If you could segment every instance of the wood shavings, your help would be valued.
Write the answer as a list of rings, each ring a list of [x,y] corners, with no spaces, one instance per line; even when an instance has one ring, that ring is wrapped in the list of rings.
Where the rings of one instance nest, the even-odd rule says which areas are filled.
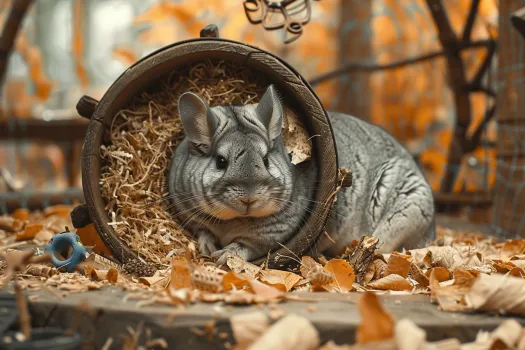
[[[216,105],[257,103],[264,92],[267,85],[260,75],[254,75],[249,69],[227,61],[204,61],[176,71],[158,84],[158,88],[153,91],[143,92],[140,96],[136,96],[128,108],[118,112],[113,121],[110,132],[110,143],[101,147],[101,153],[104,163],[101,169],[101,193],[106,203],[106,209],[112,219],[111,225],[117,236],[145,260],[158,265],[168,266],[172,256],[184,256],[185,248],[191,240],[176,222],[176,208],[167,201],[166,178],[176,144],[182,140],[183,132],[178,115],[178,98],[182,92],[190,91],[200,95],[212,106]],[[286,114],[283,122],[285,145],[291,153],[294,162],[299,162],[309,157],[311,153],[311,144],[309,137],[293,111],[285,108]]]
[[[24,273],[27,274],[34,276],[41,277],[49,277],[53,276],[58,273],[57,269],[55,267],[46,265],[38,264],[29,264],[26,269]]]

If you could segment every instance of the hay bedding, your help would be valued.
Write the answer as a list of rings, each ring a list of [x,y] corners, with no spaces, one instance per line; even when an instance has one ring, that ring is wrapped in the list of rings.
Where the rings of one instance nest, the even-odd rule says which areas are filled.
[[[173,218],[177,209],[170,206],[165,182],[175,147],[184,137],[178,114],[177,102],[180,94],[189,91],[199,94],[212,106],[216,105],[257,103],[267,87],[264,79],[245,68],[230,62],[207,60],[174,72],[155,87],[136,97],[127,109],[121,110],[114,118],[110,131],[110,142],[100,148],[104,164],[101,170],[101,192],[111,219],[110,224],[118,237],[130,246],[142,259],[161,265],[167,265],[173,256],[183,255],[188,244],[192,239]],[[287,149],[292,155],[292,163],[297,164],[311,156],[311,144],[304,128],[293,111],[286,107],[286,115],[284,119],[283,132]]]

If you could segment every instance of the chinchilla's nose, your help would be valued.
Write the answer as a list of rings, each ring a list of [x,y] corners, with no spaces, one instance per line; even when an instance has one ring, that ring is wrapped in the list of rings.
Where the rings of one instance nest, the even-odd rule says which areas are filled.
[[[239,199],[242,203],[248,206],[256,202],[257,200],[257,198],[251,197],[243,197]]]

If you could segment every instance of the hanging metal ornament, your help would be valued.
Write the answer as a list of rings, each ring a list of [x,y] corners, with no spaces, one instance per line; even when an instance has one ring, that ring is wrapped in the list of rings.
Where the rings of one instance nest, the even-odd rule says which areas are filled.
[[[287,44],[297,40],[301,35],[303,31],[303,26],[309,22],[311,17],[311,0],[244,0],[243,4],[246,15],[251,24],[257,24],[261,23],[266,30],[271,30],[284,29],[284,43]]]

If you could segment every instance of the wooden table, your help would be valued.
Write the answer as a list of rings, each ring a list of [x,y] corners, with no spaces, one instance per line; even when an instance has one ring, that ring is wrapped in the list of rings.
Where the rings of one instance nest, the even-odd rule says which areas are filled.
[[[38,326],[56,326],[68,328],[75,319],[80,317],[81,323],[80,332],[92,345],[85,349],[100,349],[109,336],[114,340],[112,349],[120,349],[122,342],[121,336],[127,334],[126,327],[136,328],[142,321],[145,328],[150,328],[154,337],[162,337],[167,341],[170,349],[227,349],[229,344],[233,344],[229,317],[235,314],[262,311],[267,313],[272,310],[268,305],[230,306],[219,303],[198,303],[179,310],[175,307],[160,305],[137,307],[137,300],[123,301],[127,293],[116,287],[110,286],[100,290],[81,293],[71,293],[61,300],[45,289],[27,294],[39,294],[38,298],[30,302],[30,309],[34,324]],[[434,341],[455,337],[462,342],[473,341],[479,330],[494,330],[506,317],[478,313],[468,314],[441,312],[429,301],[429,297],[424,295],[380,295],[381,302],[397,319],[408,318],[427,331],[427,340]],[[354,342],[355,331],[360,321],[360,317],[357,302],[362,294],[358,293],[343,294],[321,293],[296,293],[303,298],[315,299],[316,302],[289,301],[276,305],[287,314],[294,313],[308,318],[320,332],[322,344],[331,339],[340,344]],[[94,320],[84,315],[79,316],[78,305],[86,300],[93,309],[98,311],[98,315]],[[211,342],[199,332],[208,323],[215,321],[216,332]],[[219,339],[218,334],[222,332],[228,333],[227,339]],[[525,325],[525,318],[516,318],[520,323]]]

